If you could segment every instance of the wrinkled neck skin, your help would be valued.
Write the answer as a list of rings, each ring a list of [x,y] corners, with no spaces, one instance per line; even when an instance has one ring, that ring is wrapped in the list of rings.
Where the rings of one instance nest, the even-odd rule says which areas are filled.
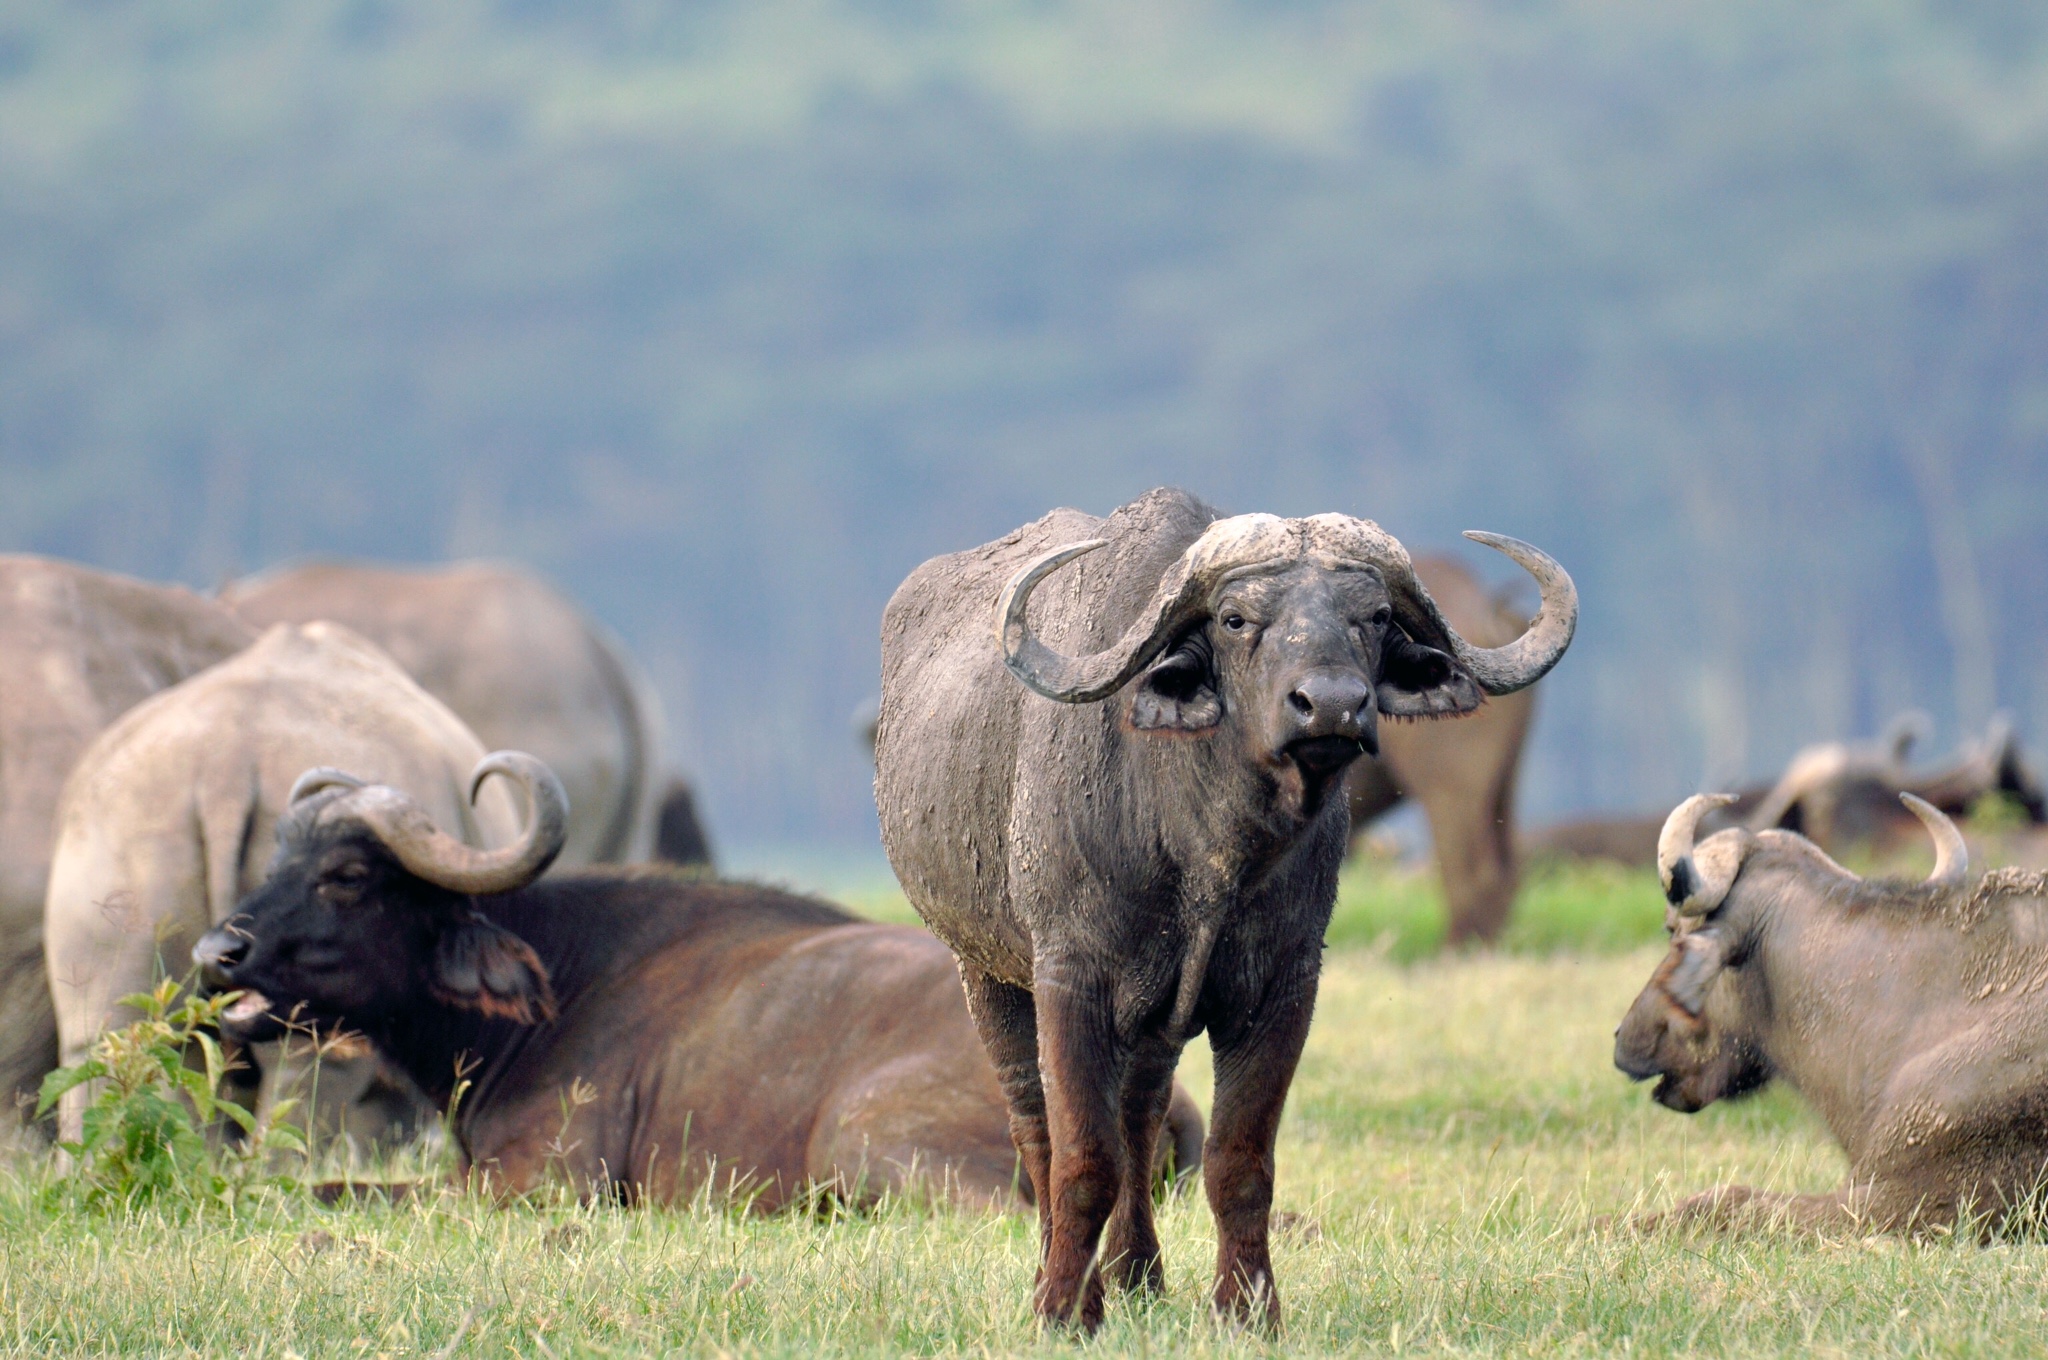
[[[1178,1017],[1180,1043],[1220,1019],[1241,1015],[1262,996],[1269,976],[1306,951],[1320,951],[1349,824],[1341,770],[1330,776],[1312,814],[1304,817],[1279,773],[1247,755],[1243,734],[1227,719],[1215,729],[1199,733],[1107,732],[1095,755],[1115,764],[1093,783],[1114,796],[1093,795],[1092,816],[1058,818],[1050,828],[1072,839],[1077,855],[1061,862],[1086,868],[1085,881],[1054,885],[1038,897],[1068,919],[1066,926],[1036,932],[1040,940],[1096,939],[1095,956],[1121,958],[1119,1024],[1128,1033]],[[1122,723],[1128,696],[1105,703],[1105,723]],[[1223,977],[1211,965],[1221,959],[1233,960]],[[1089,901],[1101,902],[1109,911],[1088,911]],[[1149,847],[1151,853],[1131,855],[1132,846]]]
[[[387,1014],[359,1028],[445,1112],[453,1099],[458,1079],[467,1082],[457,1113],[457,1133],[467,1153],[467,1126],[476,1113],[489,1107],[494,1093],[507,1072],[523,1058],[539,1055],[554,1042],[561,1021],[522,1025],[433,999],[423,978],[402,1012]],[[608,973],[608,958],[591,955],[582,942],[603,933],[568,929],[563,910],[549,905],[553,884],[541,884],[522,890],[474,899],[485,916],[526,940],[546,968],[562,1016],[571,1015],[579,999]]]
[[[1764,1049],[1777,1075],[1792,1085],[1815,1110],[1847,1153],[1853,1174],[1871,1148],[1873,1127],[1888,1107],[1888,1096],[1902,1068],[1954,1033],[1973,957],[1998,946],[1985,932],[1963,933],[1942,918],[1932,896],[1922,912],[1915,905],[1850,905],[1854,896],[1872,891],[1830,864],[1760,862],[1758,856],[1743,870],[1741,889],[1763,893],[1752,962],[1735,982],[1746,989],[1745,1006],[1761,1006]]]

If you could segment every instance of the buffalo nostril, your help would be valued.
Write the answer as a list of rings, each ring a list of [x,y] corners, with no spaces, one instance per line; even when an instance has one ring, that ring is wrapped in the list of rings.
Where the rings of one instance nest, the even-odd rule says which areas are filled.
[[[202,936],[193,949],[192,954],[195,963],[208,972],[219,972],[232,969],[245,961],[250,943],[244,938],[216,929]]]
[[[1313,701],[1305,694],[1298,689],[1291,692],[1287,697],[1287,701],[1296,712],[1305,717],[1312,715],[1315,707]]]

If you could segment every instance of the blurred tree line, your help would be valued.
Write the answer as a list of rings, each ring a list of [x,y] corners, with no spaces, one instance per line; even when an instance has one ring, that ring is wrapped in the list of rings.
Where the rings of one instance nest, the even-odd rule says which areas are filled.
[[[977,543],[1063,502],[1100,512],[1157,482],[1182,483],[1229,508],[1362,513],[1424,549],[1481,526],[1538,541],[1575,571],[1586,599],[1579,644],[1549,686],[1527,790],[1534,812],[1647,805],[1775,766],[1801,742],[1869,730],[1900,706],[1927,706],[1950,739],[2004,705],[2048,739],[2048,9],[2020,0],[1675,0],[1651,7],[1600,0],[1134,0],[1103,7],[1048,0],[496,0],[103,0],[67,7],[0,3],[0,544],[203,585],[301,553],[516,556],[558,576],[639,648],[670,704],[678,757],[704,780],[717,832],[734,842],[870,835],[867,771],[848,716],[875,685],[877,615],[894,583],[924,556]]]

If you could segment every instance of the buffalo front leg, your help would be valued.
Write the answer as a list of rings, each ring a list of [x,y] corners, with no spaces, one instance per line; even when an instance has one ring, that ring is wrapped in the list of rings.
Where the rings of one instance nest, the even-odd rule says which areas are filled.
[[[1318,951],[1298,959],[1277,976],[1254,1011],[1220,1033],[1213,1023],[1210,1032],[1215,1054],[1215,1098],[1204,1161],[1205,1187],[1219,1237],[1213,1304],[1219,1314],[1240,1320],[1260,1319],[1277,1330],[1281,1312],[1270,1262],[1269,1225],[1275,1174],[1274,1150],[1282,1109],[1310,1026],[1317,984]]]
[[[1104,1283],[1097,1267],[1097,1248],[1125,1181],[1119,1045],[1114,1022],[1114,985],[1109,970],[1093,960],[1039,959],[1034,968],[1034,995],[1039,1041],[1039,1060],[1051,1154],[1048,1192],[1041,1205],[1041,1223],[1049,1225],[1034,1305],[1043,1321],[1078,1324],[1091,1332],[1101,1323]]]
[[[970,1013],[994,1068],[1008,1108],[1010,1132],[1031,1197],[1038,1209],[1041,1232],[1041,1266],[1050,1231],[1049,1201],[1050,1149],[1045,1100],[1038,1064],[1038,1038],[1033,996],[1028,990],[1000,981],[963,963],[960,970]]]
[[[1151,1189],[1159,1136],[1171,1097],[1180,1046],[1163,1035],[1148,1035],[1138,1041],[1126,1061],[1121,1092],[1121,1116],[1124,1153],[1122,1181],[1114,1210],[1106,1228],[1102,1250],[1103,1272],[1111,1284],[1126,1288],[1143,1288],[1156,1292],[1164,1288],[1162,1255],[1155,1225]]]

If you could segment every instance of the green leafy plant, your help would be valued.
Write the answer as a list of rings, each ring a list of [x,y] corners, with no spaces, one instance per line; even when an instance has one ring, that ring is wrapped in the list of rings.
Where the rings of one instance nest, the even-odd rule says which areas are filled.
[[[288,1183],[288,1178],[265,1171],[273,1152],[305,1152],[304,1135],[278,1119],[296,1102],[280,1100],[264,1120],[220,1093],[231,1064],[216,1035],[219,1016],[240,995],[202,996],[167,978],[151,991],[122,998],[121,1004],[142,1012],[140,1020],[101,1035],[84,1062],[49,1073],[41,1087],[38,1116],[48,1113],[67,1092],[89,1083],[101,1083],[84,1110],[80,1138],[59,1144],[74,1162],[73,1184],[83,1189],[87,1201],[98,1205],[177,1201],[233,1204],[253,1185]],[[225,1140],[212,1132],[223,1119],[240,1137]]]

